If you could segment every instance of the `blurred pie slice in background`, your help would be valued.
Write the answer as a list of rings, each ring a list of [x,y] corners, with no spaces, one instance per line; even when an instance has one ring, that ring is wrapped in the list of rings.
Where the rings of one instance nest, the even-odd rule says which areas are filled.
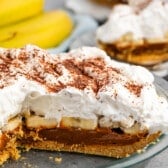
[[[114,7],[108,20],[108,21],[97,30],[97,41],[100,47],[103,49],[113,58],[135,64],[143,65],[149,67],[168,61],[168,3],[164,1],[159,1],[153,0],[155,1],[141,3],[138,5],[132,3],[133,6],[125,5],[118,5]]]

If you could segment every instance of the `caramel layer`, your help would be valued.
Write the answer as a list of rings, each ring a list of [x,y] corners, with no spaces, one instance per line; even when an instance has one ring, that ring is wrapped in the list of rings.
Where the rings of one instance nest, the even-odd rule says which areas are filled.
[[[111,145],[109,144],[124,145],[131,144],[138,141],[142,138],[145,138],[147,135],[147,133],[143,133],[135,135],[125,134],[120,130],[103,129],[91,130],[92,131],[76,129],[70,128],[72,129],[62,128],[56,128],[54,129],[43,129],[38,132],[38,136],[46,141],[48,140],[51,141],[55,141],[69,145],[77,144],[96,145]]]

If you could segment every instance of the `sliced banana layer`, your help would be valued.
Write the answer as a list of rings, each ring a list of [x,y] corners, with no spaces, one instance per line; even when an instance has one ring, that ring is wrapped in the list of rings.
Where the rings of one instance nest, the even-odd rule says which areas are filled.
[[[35,129],[40,128],[53,128],[57,127],[58,123],[56,120],[57,119],[47,119],[43,117],[39,116],[31,116],[27,118],[26,119],[26,126],[29,128],[37,128]]]
[[[132,126],[133,127],[121,129],[125,132],[124,133],[130,134],[134,134],[147,132],[147,129],[146,128],[142,129],[141,128],[140,124],[136,123]]]
[[[61,121],[61,126],[67,127],[78,128],[84,129],[87,130],[92,130],[96,129],[98,124],[96,123],[98,123],[96,119],[86,119],[75,117],[63,117]]]

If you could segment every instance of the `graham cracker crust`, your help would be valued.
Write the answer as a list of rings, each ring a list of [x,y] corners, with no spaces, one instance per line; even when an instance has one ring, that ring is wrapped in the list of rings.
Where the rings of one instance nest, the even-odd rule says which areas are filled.
[[[0,161],[0,165],[1,165],[10,158],[16,160],[20,157],[20,149],[37,149],[42,150],[59,151],[72,152],[110,157],[119,158],[127,157],[132,154],[137,152],[137,151],[141,150],[149,144],[157,139],[160,135],[160,133],[156,133],[152,134],[142,133],[135,135],[125,134],[118,132],[111,132],[111,138],[109,133],[109,138],[105,139],[103,138],[108,136],[108,132],[102,132],[105,134],[98,134],[96,138],[96,131],[92,131],[73,129],[70,130],[65,128],[63,129],[56,128],[48,129],[37,129],[29,130],[23,126],[21,131],[16,134],[11,135],[11,133],[7,134],[3,134],[3,138],[1,135]],[[58,134],[53,134],[53,130],[56,133]],[[90,138],[87,138],[92,135],[94,135]],[[79,137],[83,134],[82,138]],[[3,142],[4,139],[4,144]]]
[[[0,153],[0,165],[1,165],[10,158],[14,160],[15,160],[19,159],[20,155],[20,151],[17,148],[16,138],[15,136],[11,137],[8,136],[8,135],[3,135],[3,137],[0,138],[0,143],[4,140],[4,136],[5,136],[6,137],[5,142],[2,146],[1,144]]]
[[[152,134],[144,138],[143,138],[136,142],[132,144],[122,145],[112,144],[114,145],[108,145],[104,144],[104,145],[99,144],[95,145],[75,144],[68,144],[55,141],[49,141],[49,140],[29,142],[29,143],[20,142],[20,146],[31,149],[49,150],[52,151],[58,151],[73,152],[87,154],[103,156],[118,158],[122,158],[127,157],[132,154],[142,149],[147,145],[156,140],[160,135],[159,133],[155,134]]]

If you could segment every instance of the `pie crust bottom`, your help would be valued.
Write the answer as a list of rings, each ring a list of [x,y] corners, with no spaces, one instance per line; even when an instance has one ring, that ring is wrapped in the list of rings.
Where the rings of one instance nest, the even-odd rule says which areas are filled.
[[[127,157],[132,154],[140,151],[149,144],[156,140],[160,135],[160,133],[148,134],[146,132],[135,135],[125,134],[126,133],[110,130],[90,130],[92,131],[70,128],[72,129],[66,128],[38,129],[30,130],[23,126],[22,131],[20,129],[13,134],[11,132],[7,134],[2,134],[0,141],[0,165],[2,165],[6,160],[10,158],[16,160],[20,157],[20,148],[28,149],[34,149],[56,151],[76,152],[79,153],[97,155],[111,157],[120,158]]]
[[[138,141],[131,144],[122,145],[112,144],[114,145],[104,144],[90,144],[92,145],[86,144],[67,144],[63,142],[53,141],[49,140],[39,141],[33,141],[28,143],[20,142],[19,146],[21,146],[25,148],[34,149],[46,150],[55,151],[59,151],[74,152],[88,154],[104,156],[110,157],[119,158],[127,157],[132,154],[140,151],[149,144],[154,141],[159,137],[159,136],[158,132],[157,134],[152,134],[146,137],[141,139]]]

